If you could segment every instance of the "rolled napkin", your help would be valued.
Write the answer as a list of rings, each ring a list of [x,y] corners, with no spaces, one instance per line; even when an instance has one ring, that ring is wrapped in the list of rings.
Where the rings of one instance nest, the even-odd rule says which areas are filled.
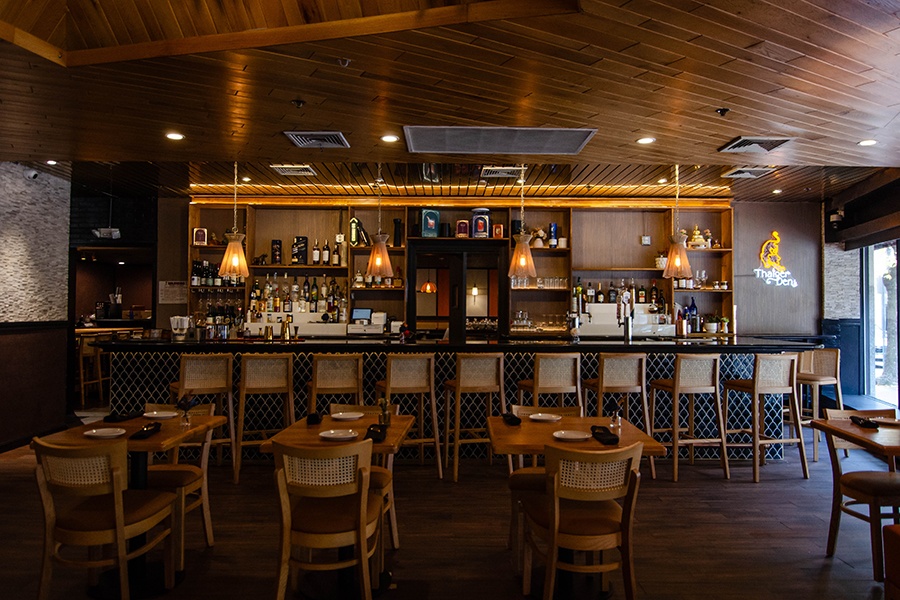
[[[853,423],[861,427],[874,429],[878,429],[879,425],[875,422],[867,418],[862,417],[855,415],[851,415],[850,419]]]
[[[521,424],[521,419],[515,415],[509,412],[502,414],[503,421],[508,425],[512,426],[516,426]]]
[[[386,439],[386,436],[388,425],[378,424],[371,424],[367,429],[364,439],[372,439],[375,443],[382,442]]]
[[[314,412],[309,414],[306,421],[308,426],[313,425],[317,425],[321,423],[322,417],[318,412]]]
[[[130,436],[130,439],[146,439],[160,431],[162,425],[158,422],[154,422],[146,425],[142,428]]]
[[[134,413],[126,413],[122,414],[112,413],[104,417],[102,421],[109,423],[115,423],[124,421],[136,418],[142,416],[143,412],[138,412]]]
[[[591,431],[594,438],[604,445],[618,445],[619,441],[619,436],[611,432],[607,427],[598,425],[591,426]]]

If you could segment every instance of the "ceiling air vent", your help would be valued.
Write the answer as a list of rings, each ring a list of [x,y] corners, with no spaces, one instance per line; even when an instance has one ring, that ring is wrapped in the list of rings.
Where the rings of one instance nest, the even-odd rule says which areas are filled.
[[[485,127],[403,126],[408,150],[412,153],[454,154],[555,155],[559,154],[570,155],[578,154],[593,136],[596,129],[543,128],[535,127]]]
[[[740,167],[727,170],[722,175],[723,178],[748,179],[753,179],[765,176],[775,171],[776,169],[772,167]]]
[[[521,177],[523,171],[521,167],[509,167],[487,166],[483,166],[481,172],[481,178],[517,178]]]
[[[317,174],[311,166],[307,164],[274,164],[269,167],[282,175],[288,176],[311,177],[315,177]]]
[[[740,136],[719,149],[719,152],[737,153],[754,152],[769,152],[792,140],[792,138],[766,137],[756,137]]]
[[[342,132],[333,131],[329,132],[314,132],[292,131],[287,131],[283,133],[297,146],[301,148],[349,148],[350,146]]]

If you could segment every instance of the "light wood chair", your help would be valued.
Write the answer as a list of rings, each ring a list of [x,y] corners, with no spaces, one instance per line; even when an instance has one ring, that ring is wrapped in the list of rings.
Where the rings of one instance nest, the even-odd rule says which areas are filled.
[[[524,405],[523,398],[523,392],[527,391],[532,394],[534,406],[538,406],[540,394],[557,394],[559,407],[564,405],[566,394],[574,394],[577,404],[583,413],[581,382],[581,353],[536,353],[534,360],[534,379],[519,380],[517,387],[519,405]]]
[[[840,380],[840,348],[819,348],[801,353],[799,366],[798,381],[802,398],[804,386],[810,388],[810,407],[803,409],[803,425],[808,425],[812,419],[818,419],[821,414],[820,410],[821,388],[825,386],[834,386],[837,409],[843,409],[842,391]],[[821,432],[816,429],[813,433],[813,461],[817,462],[819,458],[818,448]],[[792,437],[798,437],[796,432],[792,432]],[[789,425],[793,429],[793,421],[789,421]]]
[[[796,437],[771,437],[765,435],[765,396],[777,395],[781,397],[788,396],[787,405],[795,423],[800,423],[800,408],[797,381],[798,354],[794,353],[784,354],[757,354],[755,358],[753,379],[728,380],[723,383],[724,394],[723,419],[727,425],[730,406],[730,392],[737,392],[749,395],[751,420],[749,427],[726,429],[726,435],[750,435],[750,442],[727,442],[728,447],[752,447],[753,459],[753,481],[759,483],[760,465],[765,463],[765,447],[773,444],[796,443],[799,450],[802,470],[804,478],[809,479],[809,470],[801,426],[795,427]]]
[[[252,354],[246,353],[241,355],[237,419],[237,450],[234,483],[238,483],[242,461],[242,446],[259,446],[280,429],[265,429],[245,430],[245,424],[248,396],[255,395],[280,396],[282,401],[283,424],[286,428],[295,422],[293,390],[293,355],[289,353],[263,354]],[[252,439],[246,439],[246,435],[251,435]]]
[[[97,334],[83,334],[77,337],[77,348],[79,371],[79,384],[81,407],[85,409],[87,402],[87,395],[90,388],[96,388],[100,404],[104,405],[104,391],[100,360],[100,349],[93,344],[98,340]]]
[[[366,600],[372,599],[369,560],[376,554],[382,516],[382,496],[369,490],[372,440],[363,440],[355,443],[334,445],[330,447],[295,447],[273,442],[276,465],[275,477],[281,505],[281,530],[280,557],[276,598],[282,600],[286,595],[291,566],[304,570],[334,570],[357,566],[360,594]],[[319,552],[326,550],[335,551],[342,548],[354,548],[352,556]]]
[[[393,550],[399,549],[400,546],[393,485],[393,470],[394,454],[385,455],[375,454],[372,460],[380,463],[371,465],[370,489],[374,491],[380,491],[384,497],[384,512],[387,516]],[[345,412],[361,412],[365,414],[381,414],[381,407],[372,405],[359,405],[334,403],[329,406],[330,414]],[[399,405],[393,404],[390,411],[395,415],[399,414]]]
[[[442,457],[440,446],[440,431],[438,424],[435,391],[435,379],[434,354],[416,353],[402,354],[387,354],[386,379],[376,382],[376,396],[391,404],[394,395],[416,395],[418,404],[417,409],[418,437],[408,438],[403,442],[403,446],[418,446],[420,461],[424,465],[424,445],[433,445],[439,480],[443,478]],[[428,398],[431,431],[428,437],[425,433],[425,398],[427,394]]]
[[[623,418],[631,423],[629,401],[631,394],[639,394],[642,408],[641,420],[645,432],[648,436],[652,435],[649,417],[648,397],[646,387],[646,355],[633,353],[598,353],[598,377],[581,381],[585,396],[583,404],[586,410],[588,405],[587,398],[588,391],[592,391],[597,397],[597,416],[604,416],[604,394],[617,394],[616,403]],[[652,479],[656,479],[655,462],[653,457],[648,457]]]
[[[307,383],[308,413],[318,412],[318,397],[324,395],[353,395],[357,404],[364,405],[363,388],[363,354],[314,354],[312,358],[312,379]]]
[[[650,383],[651,395],[650,412],[651,434],[666,433],[671,434],[671,439],[660,443],[671,448],[673,463],[673,481],[678,481],[679,450],[684,446],[690,448],[690,462],[693,464],[695,446],[718,445],[725,479],[730,477],[726,443],[725,424],[719,389],[719,371],[720,355],[692,354],[676,354],[673,379],[654,380]],[[696,438],[695,407],[695,394],[707,394],[712,396],[716,422],[717,437]],[[659,391],[666,392],[671,396],[672,427],[657,427],[655,417],[657,405],[657,395]],[[680,425],[680,400],[682,395],[687,395],[689,420],[687,428]]]
[[[176,563],[176,571],[183,571],[186,539],[185,534],[186,514],[200,507],[206,545],[210,547],[214,547],[214,538],[209,499],[208,482],[208,471],[209,453],[213,430],[208,428],[205,433],[187,441],[188,445],[200,445],[199,464],[180,463],[179,448],[174,449],[168,453],[169,462],[148,466],[147,489],[170,491],[175,494],[173,538],[177,550]],[[216,407],[212,404],[194,406],[188,411],[192,415],[213,415]],[[161,404],[149,404],[144,407],[146,411],[172,409],[171,405]]]
[[[238,480],[238,448],[235,423],[236,419],[233,398],[233,356],[229,353],[217,353],[215,354],[182,354],[180,364],[180,375],[178,380],[170,384],[170,395],[175,405],[182,399],[191,399],[196,396],[207,395],[214,396],[216,413],[226,415],[228,419],[228,436],[223,436],[218,429],[213,433],[212,446],[217,447],[217,465],[222,463],[222,446],[226,444],[230,445],[234,480]]]
[[[164,548],[165,588],[174,588],[176,548],[172,537],[175,494],[163,491],[127,489],[127,441],[123,439],[108,443],[83,446],[59,446],[34,438],[31,445],[37,456],[36,477],[44,512],[45,532],[42,569],[38,597],[43,600],[49,597],[53,563],[89,569],[93,580],[97,569],[104,567],[118,567],[120,597],[124,600],[130,598],[127,562],[163,544]],[[87,559],[74,558],[63,550],[73,547],[85,547],[89,550]],[[142,543],[136,538],[147,535]]]
[[[884,580],[884,558],[882,532],[882,520],[891,518],[895,524],[900,523],[900,475],[895,470],[894,460],[888,462],[889,471],[862,471],[844,472],[837,450],[850,448],[859,449],[856,445],[826,433],[826,439],[832,467],[833,486],[832,507],[826,552],[826,556],[834,556],[842,512],[869,523],[871,543],[874,579],[879,582]],[[869,418],[878,417],[896,418],[895,409],[854,410],[824,409],[825,419],[848,419],[853,415]],[[868,507],[865,512],[855,508],[863,505]],[[891,510],[882,512],[882,508]]]
[[[884,600],[900,600],[900,525],[887,525],[883,529],[885,564],[884,595]]]
[[[493,402],[494,394],[498,395],[500,413],[504,411],[505,398],[504,385],[504,353],[456,353],[456,378],[444,381],[445,420],[444,425],[444,464],[449,468],[450,445],[453,445],[453,481],[458,482],[460,446],[464,444],[487,444],[490,458],[490,440],[486,432],[486,420],[484,426],[475,428],[461,428],[460,420],[462,396],[466,394],[484,394],[485,418],[493,415]],[[453,413],[453,427],[451,428],[451,409]]]
[[[581,573],[603,573],[622,568],[626,600],[634,600],[636,593],[636,579],[633,566],[633,520],[640,480],[638,468],[643,444],[638,442],[625,448],[605,451],[578,451],[549,446],[545,448],[547,494],[527,498],[523,503],[525,522],[523,594],[530,595],[533,553],[542,554],[538,539],[546,545],[544,600],[553,600],[557,569]],[[579,553],[587,553],[591,558],[577,563],[577,555],[569,562],[560,556],[560,547]],[[619,551],[619,561],[611,562],[603,560],[603,552],[615,548]],[[592,560],[597,552],[601,553],[601,560]]]

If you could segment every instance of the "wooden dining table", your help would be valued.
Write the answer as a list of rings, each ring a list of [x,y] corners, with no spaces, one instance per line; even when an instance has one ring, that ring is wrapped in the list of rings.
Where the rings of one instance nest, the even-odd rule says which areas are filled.
[[[892,425],[883,424],[877,429],[865,428],[855,424],[849,419],[816,419],[810,423],[813,428],[853,443],[876,455],[886,458],[889,470],[896,471],[896,460],[900,453],[900,427]]]
[[[545,446],[556,446],[579,450],[599,450],[625,447],[639,441],[644,443],[642,456],[665,456],[667,451],[663,445],[624,419],[620,419],[620,424],[618,428],[610,427],[610,417],[575,417],[565,416],[557,421],[539,421],[524,417],[519,425],[508,425],[501,416],[492,416],[487,419],[487,427],[493,450],[497,454],[519,455],[524,454],[543,454]],[[563,441],[553,436],[556,431],[572,431],[590,433],[593,425],[609,426],[610,431],[619,435],[619,443],[615,445],[604,445],[592,437],[582,441]]]
[[[272,442],[277,441],[286,445],[301,446],[311,446],[330,445],[341,442],[319,435],[325,432],[339,430],[351,430],[356,433],[355,437],[346,441],[357,441],[363,439],[369,426],[378,423],[378,414],[366,414],[359,418],[351,421],[334,419],[331,415],[324,415],[320,423],[316,424],[307,424],[307,418],[298,421],[271,437],[260,446],[261,452],[272,452]],[[411,415],[392,415],[390,425],[387,429],[386,436],[383,441],[373,443],[373,454],[389,455],[398,453],[403,441],[407,436],[415,421],[415,417]]]

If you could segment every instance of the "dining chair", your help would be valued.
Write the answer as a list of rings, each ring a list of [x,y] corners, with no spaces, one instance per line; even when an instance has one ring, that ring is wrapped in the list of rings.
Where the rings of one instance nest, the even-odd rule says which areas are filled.
[[[291,567],[303,570],[334,570],[357,566],[360,596],[367,600],[372,598],[369,560],[376,555],[382,517],[382,495],[370,490],[370,471],[373,440],[363,440],[358,442],[327,447],[302,447],[285,445],[276,441],[272,443],[275,456],[275,475],[281,509],[281,537],[276,599],[283,600],[286,595]]]
[[[175,494],[167,491],[127,489],[127,440],[123,439],[84,446],[62,446],[48,443],[36,437],[30,444],[37,457],[36,477],[44,513],[45,530],[42,566],[38,597],[43,600],[49,597],[53,563],[90,569],[92,580],[100,567],[118,567],[120,599],[126,600],[130,598],[128,561],[164,544],[164,582],[166,589],[173,589],[175,582],[176,547],[172,536]],[[74,547],[88,548],[87,559],[75,558],[64,550]],[[139,536],[147,536],[142,542]]]
[[[186,514],[200,507],[205,540],[207,547],[214,547],[214,538],[209,499],[208,482],[208,463],[213,431],[210,427],[206,432],[186,441],[182,446],[200,445],[199,464],[194,464],[181,462],[179,448],[174,449],[168,453],[168,462],[155,464],[148,466],[147,489],[170,491],[176,494],[174,509],[174,540],[177,551],[176,562],[176,571],[184,571],[186,538],[185,534]],[[203,404],[191,408],[188,412],[192,415],[213,415],[216,407],[212,404]],[[144,407],[146,411],[171,409],[171,405],[159,404],[149,404]]]
[[[371,468],[370,489],[374,491],[380,491],[384,498],[384,510],[390,530],[390,538],[394,551],[400,547],[393,483],[393,472],[394,454],[383,455],[379,454],[374,454]],[[333,403],[329,406],[330,414],[357,412],[380,415],[382,411],[379,406],[371,405],[360,405]],[[391,404],[391,413],[395,415],[399,414],[399,405]],[[377,460],[379,464],[374,464]]]
[[[633,520],[640,480],[639,465],[643,444],[638,442],[624,448],[602,451],[579,451],[550,446],[545,447],[546,469],[546,494],[528,497],[522,502],[525,519],[525,536],[523,546],[523,595],[530,595],[533,554],[543,555],[545,561],[544,600],[553,600],[557,569],[582,573],[606,573],[621,567],[626,600],[633,600],[636,595],[636,580],[633,564]],[[604,551],[618,548],[619,561],[609,562],[604,555]],[[561,547],[572,551],[571,560],[560,554]],[[578,560],[577,553],[589,555],[583,562]]]
[[[889,463],[889,471],[860,471],[844,472],[837,450],[860,447],[826,432],[826,439],[832,468],[833,488],[831,514],[826,552],[826,556],[831,557],[835,552],[842,512],[869,523],[874,581],[884,581],[884,558],[882,534],[882,520],[891,518],[895,524],[900,523],[900,474],[896,473],[893,459]],[[824,409],[826,419],[848,419],[852,416],[871,418],[896,418],[895,409],[854,410]],[[868,507],[865,511],[858,509],[864,505]],[[882,508],[891,510],[883,512]]]
[[[581,382],[581,353],[536,353],[534,359],[534,372],[533,379],[526,379],[518,381],[517,389],[519,405],[523,405],[523,392],[531,392],[534,406],[539,406],[539,397],[543,394],[556,394],[558,399],[558,406],[564,406],[566,394],[573,394],[576,403],[583,413]]]
[[[884,594],[884,600],[900,600],[900,525],[886,525],[883,530],[885,565]]]
[[[318,397],[325,395],[352,395],[358,405],[364,404],[363,389],[363,353],[354,354],[313,354],[312,359],[312,378],[307,384],[308,408],[309,415],[318,412]]]

